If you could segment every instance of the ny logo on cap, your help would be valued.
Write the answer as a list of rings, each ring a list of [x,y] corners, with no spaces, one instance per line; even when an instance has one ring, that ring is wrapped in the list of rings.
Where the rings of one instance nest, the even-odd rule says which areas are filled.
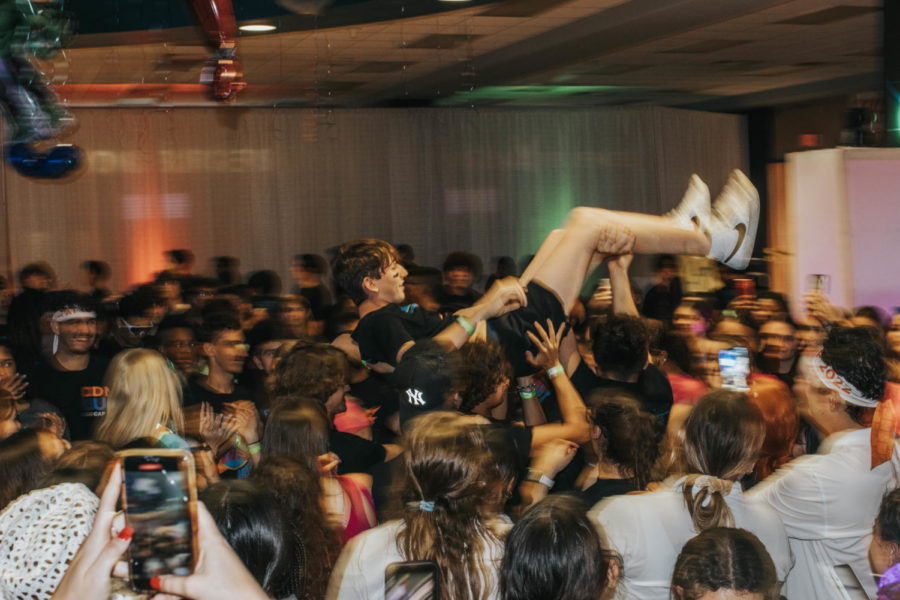
[[[422,395],[422,391],[410,388],[406,390],[407,395],[409,404],[416,406],[425,406],[425,401]]]

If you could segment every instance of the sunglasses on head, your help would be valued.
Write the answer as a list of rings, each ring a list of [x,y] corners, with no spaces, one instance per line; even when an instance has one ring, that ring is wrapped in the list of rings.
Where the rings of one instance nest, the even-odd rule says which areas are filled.
[[[127,330],[131,335],[138,337],[142,337],[153,332],[156,328],[152,325],[146,326],[138,326],[129,324],[125,319],[120,318],[122,324]]]

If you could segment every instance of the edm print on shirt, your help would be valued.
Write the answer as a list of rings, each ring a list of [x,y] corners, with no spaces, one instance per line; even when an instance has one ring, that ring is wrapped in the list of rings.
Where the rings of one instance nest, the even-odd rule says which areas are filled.
[[[80,392],[81,406],[80,411],[81,417],[102,417],[106,415],[107,399],[110,389],[106,386],[82,386]]]

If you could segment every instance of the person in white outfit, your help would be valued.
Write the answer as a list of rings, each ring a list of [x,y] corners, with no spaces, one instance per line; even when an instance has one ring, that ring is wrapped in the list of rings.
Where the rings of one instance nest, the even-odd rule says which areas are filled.
[[[498,573],[503,554],[503,537],[511,526],[508,520],[488,512],[507,491],[508,483],[500,481],[480,423],[486,422],[479,417],[437,411],[427,413],[409,422],[404,442],[402,494],[406,509],[403,517],[357,535],[343,550],[330,580],[328,598],[344,600],[356,599],[381,600],[385,598],[385,573],[390,564],[411,561],[430,561],[436,565],[441,598],[445,600],[492,600],[498,598]]]
[[[896,420],[889,402],[880,402],[884,394],[886,370],[879,343],[867,328],[835,328],[829,333],[820,355],[803,362],[795,388],[805,417],[815,426],[824,439],[817,454],[797,458],[747,493],[759,505],[773,507],[784,524],[796,562],[782,593],[792,600],[818,600],[841,599],[845,597],[834,569],[838,565],[849,565],[870,598],[875,598],[876,587],[867,558],[873,524],[883,494],[898,485],[898,459],[891,430]],[[872,428],[860,424],[868,412],[871,418],[871,408],[876,409]]]
[[[768,550],[775,565],[778,580],[783,582],[792,565],[792,558],[785,531],[776,513],[767,506],[751,502],[743,495],[739,479],[752,471],[765,435],[765,426],[761,415],[742,393],[720,390],[704,395],[685,420],[684,462],[688,475],[678,479],[668,488],[649,493],[612,497],[597,504],[589,513],[590,518],[604,530],[610,545],[623,558],[623,569],[616,596],[622,599],[665,600],[669,598],[671,579],[677,556],[686,542],[701,532],[714,527],[739,527],[754,533]]]

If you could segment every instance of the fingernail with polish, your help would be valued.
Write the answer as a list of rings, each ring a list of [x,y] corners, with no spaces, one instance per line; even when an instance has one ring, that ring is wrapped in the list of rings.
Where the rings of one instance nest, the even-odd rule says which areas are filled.
[[[131,526],[127,526],[119,532],[118,537],[123,540],[129,540],[133,536],[134,530]]]
[[[149,583],[150,587],[155,590],[159,590],[160,588],[160,578],[155,576],[155,577],[150,578]]]

